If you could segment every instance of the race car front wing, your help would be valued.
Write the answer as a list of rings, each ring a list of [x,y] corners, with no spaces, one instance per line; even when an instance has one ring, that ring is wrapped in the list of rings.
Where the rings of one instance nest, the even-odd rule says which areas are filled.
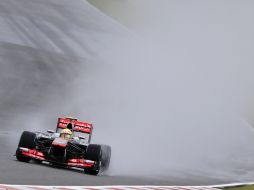
[[[74,167],[86,169],[89,168],[93,168],[95,166],[96,162],[91,160],[87,160],[78,158],[77,159],[73,158],[66,161],[68,162],[63,164],[69,167]],[[50,162],[50,160],[47,160],[43,152],[40,152],[36,150],[20,147],[19,147],[16,153],[17,154],[22,154],[24,156],[32,158],[37,160]]]

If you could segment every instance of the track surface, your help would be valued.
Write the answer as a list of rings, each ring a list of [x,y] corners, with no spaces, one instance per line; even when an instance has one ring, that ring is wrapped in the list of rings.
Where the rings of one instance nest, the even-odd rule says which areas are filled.
[[[193,181],[187,174],[181,178],[174,178],[169,176],[158,179],[111,176],[103,175],[98,177],[86,175],[81,171],[55,168],[45,164],[25,163],[18,162],[13,155],[22,129],[41,130],[49,129],[42,126],[54,126],[56,117],[60,114],[69,114],[80,112],[72,106],[66,106],[61,103],[66,102],[72,97],[72,88],[69,87],[79,78],[81,68],[86,68],[87,65],[92,68],[93,57],[98,56],[103,49],[107,49],[113,38],[121,37],[124,32],[114,22],[107,18],[89,5],[85,1],[77,0],[0,0],[0,97],[0,183],[5,184],[61,185],[195,185],[221,183],[228,182],[209,178],[198,176]],[[43,119],[38,121],[38,117]]]

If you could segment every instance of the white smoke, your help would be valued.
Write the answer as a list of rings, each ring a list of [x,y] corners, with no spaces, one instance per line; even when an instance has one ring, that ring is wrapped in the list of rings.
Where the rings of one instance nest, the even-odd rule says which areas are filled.
[[[97,69],[95,73],[91,74],[91,83],[84,85],[86,93],[93,92],[85,104],[89,109],[94,111],[92,118],[96,123],[95,140],[100,139],[101,143],[110,143],[113,151],[112,157],[111,170],[112,175],[172,176],[185,174],[212,177],[223,180],[247,180],[252,178],[247,174],[253,170],[254,137],[244,113],[253,113],[247,111],[247,106],[253,96],[253,58],[252,53],[253,47],[252,26],[248,24],[254,16],[250,9],[250,2],[242,3],[238,1],[231,2],[225,1],[179,1],[151,1],[144,3],[129,1],[138,7],[139,14],[145,15],[144,19],[137,18],[137,23],[144,24],[143,28],[132,26],[138,35],[142,34],[142,37],[127,39],[128,43],[119,43],[112,40],[112,48],[102,55],[98,62],[102,61],[105,65]],[[127,14],[132,14],[131,9],[126,9]]]

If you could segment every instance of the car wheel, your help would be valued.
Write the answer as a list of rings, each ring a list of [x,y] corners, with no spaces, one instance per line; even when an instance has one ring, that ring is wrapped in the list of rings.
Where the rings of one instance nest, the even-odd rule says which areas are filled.
[[[28,131],[24,131],[21,136],[20,139],[18,146],[19,147],[21,147],[30,149],[34,149],[36,145],[35,142],[36,138],[36,134]],[[32,159],[27,157],[23,155],[22,155],[19,149],[20,148],[18,148],[16,152],[16,156],[17,160],[24,162],[28,162]]]
[[[96,163],[93,169],[84,169],[85,173],[89,174],[96,175],[100,172],[102,172],[106,170],[108,168],[110,160],[111,154],[111,150],[110,146],[104,145],[103,145],[92,144],[88,145],[85,155],[85,159],[95,161]]]

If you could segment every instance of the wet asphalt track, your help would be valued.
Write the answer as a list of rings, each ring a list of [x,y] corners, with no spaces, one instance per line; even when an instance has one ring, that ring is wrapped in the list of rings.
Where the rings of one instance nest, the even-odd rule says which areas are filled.
[[[46,164],[24,163],[18,162],[13,155],[21,132],[24,128],[34,130],[38,130],[38,126],[55,125],[55,121],[59,114],[59,110],[63,113],[71,113],[72,108],[65,106],[61,103],[67,101],[73,96],[70,92],[70,87],[80,75],[80,67],[85,68],[89,65],[89,68],[94,67],[91,64],[93,57],[98,56],[99,52],[107,48],[113,38],[121,37],[123,33],[116,24],[88,5],[85,1],[77,0],[0,0],[0,121],[1,125],[0,132],[0,183],[9,184],[57,185],[194,185],[219,183],[224,181],[208,179],[204,177],[199,181],[197,176],[194,181],[187,175],[177,179],[169,176],[155,179],[133,177],[109,176],[107,175],[95,176],[84,175],[82,171],[54,168]],[[38,124],[32,119],[38,115],[45,123]]]
[[[0,147],[1,145],[0,159],[0,184],[9,184],[32,185],[42,185],[81,186],[122,185],[200,185],[202,184],[207,185],[211,185],[221,183],[225,183],[229,181],[221,181],[217,179],[213,178],[207,178],[204,176],[199,176],[200,180],[199,181],[198,176],[186,175],[178,178],[171,176],[154,179],[154,178],[141,177],[123,176],[111,176],[106,174],[102,174],[98,176],[93,176],[84,174],[82,170],[76,169],[70,169],[56,168],[51,166],[47,163],[39,164],[32,162],[28,163],[24,163],[17,161],[13,155],[15,151],[15,146],[10,146],[5,142],[9,142],[10,137],[6,132],[3,137],[1,134]]]

